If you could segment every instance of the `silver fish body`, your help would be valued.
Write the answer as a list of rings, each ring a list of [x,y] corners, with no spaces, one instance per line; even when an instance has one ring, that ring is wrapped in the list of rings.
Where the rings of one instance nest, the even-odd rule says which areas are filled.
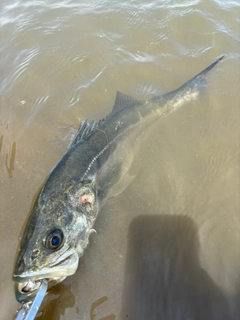
[[[80,127],[71,144],[62,158],[52,171],[39,194],[24,230],[13,274],[13,280],[16,284],[16,297],[19,302],[33,299],[42,280],[47,279],[50,287],[76,272],[79,260],[88,244],[90,234],[94,231],[93,226],[99,211],[101,204],[114,184],[119,178],[118,171],[114,169],[121,166],[124,160],[114,157],[115,152],[127,138],[130,132],[134,131],[140,123],[152,121],[175,111],[186,102],[196,98],[205,84],[205,75],[224,57],[222,57],[178,89],[163,95],[155,97],[147,101],[140,101],[118,92],[112,112],[104,119],[97,122],[84,121]]]

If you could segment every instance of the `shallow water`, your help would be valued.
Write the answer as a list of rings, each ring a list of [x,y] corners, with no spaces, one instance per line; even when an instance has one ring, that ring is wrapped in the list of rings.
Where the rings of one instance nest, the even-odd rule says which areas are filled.
[[[41,309],[41,319],[89,319],[102,320],[154,318],[159,319],[205,319],[240,319],[240,247],[239,187],[240,167],[239,136],[240,131],[239,58],[239,40],[240,6],[238,1],[202,1],[198,0],[170,1],[89,1],[22,1],[2,0],[0,14],[1,36],[0,59],[1,78],[0,83],[0,151],[1,167],[0,261],[1,319],[13,318],[17,307],[11,275],[20,233],[34,198],[49,172],[62,156],[79,124],[84,119],[101,119],[111,111],[117,89],[135,97],[143,99],[175,89],[223,54],[226,58],[208,75],[208,89],[198,101],[190,103],[144,132],[144,138],[129,173],[137,177],[122,194],[109,200],[99,215],[95,226],[98,233],[91,236],[90,243],[76,273],[51,291]],[[151,311],[146,306],[149,292],[154,293]]]

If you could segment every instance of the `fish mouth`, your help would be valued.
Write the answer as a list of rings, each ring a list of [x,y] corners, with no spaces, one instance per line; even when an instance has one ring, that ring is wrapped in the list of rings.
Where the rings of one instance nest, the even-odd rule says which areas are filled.
[[[62,281],[68,276],[72,275],[77,271],[79,258],[77,253],[73,253],[73,254],[69,256],[65,259],[60,262],[55,264],[48,267],[44,267],[40,270],[34,271],[30,271],[28,270],[19,274],[13,274],[13,280],[15,283],[15,291],[16,299],[20,302],[32,300],[37,293],[43,279],[46,279],[48,282],[48,291],[58,283]]]

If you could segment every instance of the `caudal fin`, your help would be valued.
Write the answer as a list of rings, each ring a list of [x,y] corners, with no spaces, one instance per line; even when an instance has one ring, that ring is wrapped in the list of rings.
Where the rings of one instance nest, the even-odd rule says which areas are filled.
[[[194,86],[198,85],[199,86],[205,85],[205,81],[207,73],[212,69],[213,69],[215,65],[221,61],[224,57],[224,55],[222,55],[222,56],[206,68],[201,72],[191,79],[184,84],[185,87],[185,85],[190,86],[188,85]]]
[[[206,76],[209,71],[219,62],[223,59],[224,55],[217,60],[206,68],[201,72],[185,83],[177,89],[165,94],[160,96],[156,96],[150,99],[150,101],[156,103],[156,108],[162,108],[166,107],[164,111],[165,115],[173,112],[182,106],[186,101],[196,100],[198,96],[202,90],[206,85]]]

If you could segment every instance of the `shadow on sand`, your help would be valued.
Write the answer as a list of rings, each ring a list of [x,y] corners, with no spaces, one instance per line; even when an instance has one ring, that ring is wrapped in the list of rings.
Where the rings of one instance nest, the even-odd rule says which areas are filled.
[[[171,216],[167,215],[153,216],[145,215],[147,216],[140,216],[133,220],[129,228],[128,239],[129,243],[126,261],[122,311],[121,319],[142,320],[150,319],[155,320],[223,320],[230,319],[228,304],[225,297],[206,271],[201,268],[199,257],[199,238],[197,226],[193,219],[185,216]]]

